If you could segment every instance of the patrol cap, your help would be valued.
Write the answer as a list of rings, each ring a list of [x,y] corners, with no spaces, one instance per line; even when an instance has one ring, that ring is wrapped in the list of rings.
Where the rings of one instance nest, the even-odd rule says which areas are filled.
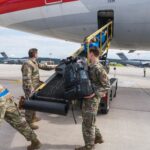
[[[35,48],[31,48],[30,50],[29,48],[28,54],[30,58],[34,57],[35,53],[39,52],[37,51],[39,50]]]

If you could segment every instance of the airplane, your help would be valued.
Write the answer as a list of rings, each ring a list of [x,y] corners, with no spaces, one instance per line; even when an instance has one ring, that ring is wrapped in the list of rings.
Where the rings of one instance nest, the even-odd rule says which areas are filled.
[[[122,49],[145,50],[149,50],[150,44],[150,16],[150,10],[149,8],[150,4],[150,0],[86,0],[0,0],[0,26],[14,29],[32,33],[45,36],[81,43],[86,36],[89,35],[106,24],[109,20],[113,20],[113,40],[110,48]]]
[[[55,64],[56,65],[60,63],[61,61],[62,60],[58,58],[54,58],[42,57],[38,57],[38,62],[40,63],[44,63],[42,64],[47,63],[48,65]]]
[[[142,68],[146,67],[150,67],[150,60],[135,59],[128,59],[128,58],[125,54],[121,52],[122,53],[117,53],[117,55],[121,58],[119,59],[109,59],[110,62],[115,62],[126,66],[129,65],[138,67],[142,67]]]
[[[3,64],[22,64],[29,59],[28,58],[28,57],[17,58],[11,57],[13,58],[7,56],[6,52],[0,52],[0,53],[2,56],[2,58],[0,58],[0,63]],[[44,63],[42,64],[47,63],[48,65],[53,64],[59,64],[61,60],[56,58],[41,57],[39,57],[38,60],[39,63]]]
[[[14,58],[8,57],[8,55],[4,52],[0,52],[0,53],[2,56],[0,63],[5,64],[22,64],[28,59],[24,58]]]

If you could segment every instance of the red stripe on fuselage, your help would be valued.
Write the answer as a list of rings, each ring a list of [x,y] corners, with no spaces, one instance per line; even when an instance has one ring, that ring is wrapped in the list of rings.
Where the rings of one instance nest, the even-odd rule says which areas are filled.
[[[39,7],[47,5],[45,2],[46,0],[4,0],[6,1],[2,0],[2,1],[0,0],[0,14],[10,13],[11,12],[23,10],[33,8]],[[47,4],[48,3],[51,4],[59,2],[59,0],[47,0]],[[79,0],[62,0],[62,3],[77,1]]]

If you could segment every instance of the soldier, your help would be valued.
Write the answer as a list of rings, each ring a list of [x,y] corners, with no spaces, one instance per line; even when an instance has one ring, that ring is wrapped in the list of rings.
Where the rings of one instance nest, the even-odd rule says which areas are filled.
[[[14,101],[12,96],[7,89],[5,89],[1,84],[0,87],[0,124],[4,118],[9,124],[23,135],[27,140],[27,141],[31,141],[31,145],[27,147],[27,150],[30,150],[39,149],[41,145],[39,140],[38,140],[36,135],[25,120],[25,119],[22,118]]]
[[[145,66],[143,70],[144,72],[144,77],[146,77],[146,70]]]
[[[96,122],[96,118],[101,97],[100,99],[100,95],[105,93],[101,92],[107,89],[104,89],[109,86],[109,80],[106,72],[102,65],[100,64],[99,59],[99,51],[97,47],[91,47],[89,51],[88,58],[90,62],[89,71],[90,78],[92,83],[95,88],[95,93],[92,94],[92,95],[85,97],[84,96],[82,107],[82,116],[83,120],[82,125],[82,131],[85,144],[85,146],[78,148],[74,149],[77,150],[93,150],[95,146],[95,144],[100,144],[104,142],[100,132],[98,128],[97,128],[95,124]]]
[[[39,69],[46,70],[51,70],[55,68],[56,66],[57,65],[52,65],[40,64],[37,62],[38,54],[38,50],[35,48],[31,48],[28,53],[29,57],[29,60],[23,64],[21,69],[22,73],[23,87],[23,88],[25,95],[26,99],[30,99],[29,98],[33,93],[40,85],[41,83],[39,73]],[[30,110],[26,110],[25,113],[25,117],[31,128],[35,130],[38,129],[38,126],[33,123],[41,120],[39,119],[41,118],[36,117],[36,113],[35,112]]]

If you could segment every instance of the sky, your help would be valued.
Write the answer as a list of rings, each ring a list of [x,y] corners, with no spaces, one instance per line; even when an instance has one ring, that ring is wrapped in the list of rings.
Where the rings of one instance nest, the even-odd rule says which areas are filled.
[[[43,36],[39,36],[32,34],[22,32],[9,29],[5,28],[0,28],[0,52],[6,51],[5,52],[11,57],[23,57],[27,56],[29,48],[37,48],[39,51],[39,56],[42,57],[50,57],[50,53],[51,55],[51,57],[60,58],[64,58],[70,55],[71,54],[80,47],[80,44],[76,43],[67,42],[67,41],[44,37]]]
[[[76,43],[69,42],[62,40],[55,39],[42,36],[38,36],[33,34],[23,32],[0,27],[0,52],[1,52],[5,51],[9,57],[23,57],[27,56],[28,50],[31,48],[37,48],[39,51],[39,56],[42,57],[48,57],[59,58],[61,59],[66,57],[70,55],[74,52],[79,48],[80,48],[80,44]],[[138,51],[132,54],[128,54],[128,51],[118,50],[113,50],[111,49],[110,48],[108,57],[110,58],[119,59],[119,57],[115,54],[119,52],[124,52],[130,60],[131,59],[146,59],[150,60],[150,52]]]

